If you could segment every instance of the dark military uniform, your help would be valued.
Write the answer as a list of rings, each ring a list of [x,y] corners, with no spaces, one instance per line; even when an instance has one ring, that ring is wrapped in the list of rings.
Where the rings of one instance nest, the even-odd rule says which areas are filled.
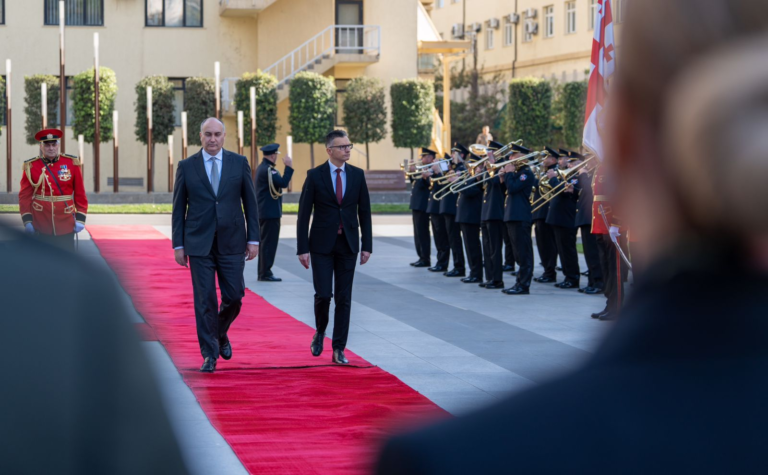
[[[548,215],[550,203],[546,203],[536,211],[532,213],[532,217],[536,234],[536,244],[541,263],[544,268],[543,274],[535,279],[536,281],[551,282],[555,282],[557,275],[556,269],[557,261],[557,248],[554,230],[546,221]],[[559,166],[555,163],[547,168],[539,177],[539,180],[546,180],[546,170],[557,170]],[[534,190],[533,200],[536,202],[542,197],[538,185]],[[552,149],[546,148],[552,154]],[[556,152],[554,157],[557,158]]]
[[[431,185],[427,209],[432,227],[432,231],[437,251],[437,262],[435,266],[429,269],[436,272],[442,272],[448,269],[450,254],[450,242],[444,219],[440,214],[440,201],[435,199],[434,195],[446,185],[435,184]],[[443,175],[434,175],[433,178],[437,178]]]
[[[458,192],[456,221],[460,226],[470,271],[468,278],[466,279],[467,283],[481,282],[483,277],[483,258],[480,237],[482,202],[483,189],[479,186],[473,186],[459,193]]]
[[[429,179],[420,178],[411,178],[412,185],[409,208],[411,208],[414,231],[414,241],[416,250],[419,260],[412,264],[422,266],[429,266],[431,262],[431,244],[429,226],[429,216],[427,213],[428,202],[430,194],[429,185]]]
[[[557,250],[561,260],[565,281],[557,285],[567,288],[577,288],[580,280],[580,273],[576,243],[578,229],[575,224],[578,195],[574,192],[572,193],[562,192],[551,200],[546,222],[553,227],[556,240]],[[550,180],[550,186],[557,186],[561,181],[558,176]],[[579,181],[575,178],[571,178],[570,183],[575,184]]]
[[[499,288],[503,286],[502,254],[504,218],[504,192],[498,175],[484,183],[483,203],[481,212],[483,253],[486,276],[486,288]]]
[[[592,209],[593,201],[592,180],[593,172],[588,173],[583,173],[578,175],[578,182],[575,186],[575,191],[578,195],[577,209],[575,226],[580,229],[585,258],[589,270],[587,291],[591,289],[600,291],[604,288],[602,268],[600,261],[599,247],[597,241],[596,235],[592,234]]]
[[[272,162],[264,158],[256,170],[255,188],[258,208],[260,239],[260,250],[258,258],[258,280],[268,280],[274,276],[271,270],[274,263],[279,240],[282,212],[282,196],[275,198],[270,191],[269,180],[270,175],[275,189],[279,194],[283,188],[287,188],[294,172],[293,167],[285,166],[285,176],[281,175]],[[270,146],[266,146],[261,149],[266,155],[277,153],[277,143]]]
[[[449,273],[449,277],[465,277],[465,265],[460,226],[456,221],[458,195],[455,193],[448,193],[439,201],[440,213],[444,220],[446,232],[453,257],[454,269]],[[463,163],[455,168],[456,173],[461,172],[464,168]],[[451,186],[449,182],[440,187]]]
[[[515,287],[525,291],[529,289],[533,275],[533,252],[531,234],[532,218],[530,197],[532,189],[537,186],[538,182],[529,166],[525,166],[512,173],[507,173],[503,177],[507,192],[505,203],[504,221],[508,232],[511,238],[514,252],[520,266],[517,276],[517,282]]]

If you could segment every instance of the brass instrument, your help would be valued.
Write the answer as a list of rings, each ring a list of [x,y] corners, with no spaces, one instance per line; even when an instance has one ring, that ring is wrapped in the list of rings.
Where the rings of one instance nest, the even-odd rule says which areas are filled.
[[[517,158],[494,163],[488,165],[488,172],[491,177],[493,177],[498,169],[502,168],[509,164],[513,164],[517,170],[525,166],[538,166],[541,162],[537,160],[547,155],[547,151],[541,151],[537,152],[533,152],[522,157]]]
[[[436,161],[429,164],[425,164],[421,165],[415,167],[415,171],[411,172],[407,172],[405,173],[407,177],[414,177],[419,176],[423,173],[428,170],[434,165],[439,165],[443,162],[451,162],[453,159],[442,159]]]
[[[558,178],[562,181],[552,188],[548,183],[548,180],[543,180],[547,182],[547,187],[548,191],[544,192],[540,186],[540,192],[542,196],[531,204],[535,207],[532,211],[533,212],[537,211],[558,195],[565,191],[569,184],[569,180],[578,173],[581,169],[586,167],[595,157],[591,157],[585,161],[565,171],[557,169]]]

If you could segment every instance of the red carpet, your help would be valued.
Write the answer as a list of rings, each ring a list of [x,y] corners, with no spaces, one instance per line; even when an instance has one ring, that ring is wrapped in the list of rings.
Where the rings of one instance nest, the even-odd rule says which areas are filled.
[[[202,374],[197,371],[202,362],[196,335],[190,270],[175,264],[169,239],[150,226],[87,226],[92,238],[151,329],[141,329],[145,340],[157,339],[163,344],[212,423],[227,441],[251,474],[353,474],[369,472],[382,439],[395,428],[413,424],[426,418],[443,417],[445,413],[428,400],[390,374],[348,351],[351,367],[330,366],[330,341],[326,339],[326,351],[319,359],[311,356],[308,345],[315,330],[278,309],[247,289],[242,310],[229,333],[234,355],[231,361],[219,359],[216,374]],[[307,301],[307,312],[313,312],[312,295],[296,296]]]

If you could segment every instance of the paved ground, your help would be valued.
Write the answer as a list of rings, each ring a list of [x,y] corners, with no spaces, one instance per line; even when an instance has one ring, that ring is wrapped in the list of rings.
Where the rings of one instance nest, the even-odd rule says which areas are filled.
[[[508,296],[408,266],[416,257],[413,248],[412,227],[408,216],[375,216],[374,221],[374,253],[368,264],[357,268],[354,288],[349,349],[391,373],[451,413],[461,414],[542,381],[579,364],[588,356],[610,325],[590,319],[588,314],[603,309],[605,299],[534,283],[530,296]],[[245,472],[229,447],[212,427],[160,344],[153,342],[144,344],[155,366],[167,407],[187,460],[194,473],[236,474]],[[245,281],[249,288],[297,319],[314,326],[311,272],[301,267],[295,255],[295,217],[289,216],[283,220],[282,237],[274,271],[284,282],[276,284],[256,282],[256,260],[246,264]],[[141,216],[91,215],[89,224],[150,224],[170,236],[170,217],[166,215]],[[88,257],[104,264],[96,248],[84,234],[80,249]],[[17,216],[0,215],[0,221],[16,222]],[[513,284],[513,278],[508,276],[507,285]],[[236,356],[237,341],[233,345]]]

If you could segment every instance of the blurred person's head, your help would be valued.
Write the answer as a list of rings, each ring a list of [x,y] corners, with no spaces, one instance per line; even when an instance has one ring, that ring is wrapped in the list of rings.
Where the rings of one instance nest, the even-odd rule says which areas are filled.
[[[482,131],[483,134],[489,134],[490,130],[489,126],[483,126]]]
[[[723,240],[752,249],[768,253],[768,187],[761,178],[768,176],[768,44],[768,2],[752,0],[645,0],[632,3],[623,31],[617,77],[610,88],[608,152],[619,208],[628,219],[632,235],[642,242],[651,258],[671,244],[687,239]],[[763,257],[763,268],[768,270],[768,257]]]

